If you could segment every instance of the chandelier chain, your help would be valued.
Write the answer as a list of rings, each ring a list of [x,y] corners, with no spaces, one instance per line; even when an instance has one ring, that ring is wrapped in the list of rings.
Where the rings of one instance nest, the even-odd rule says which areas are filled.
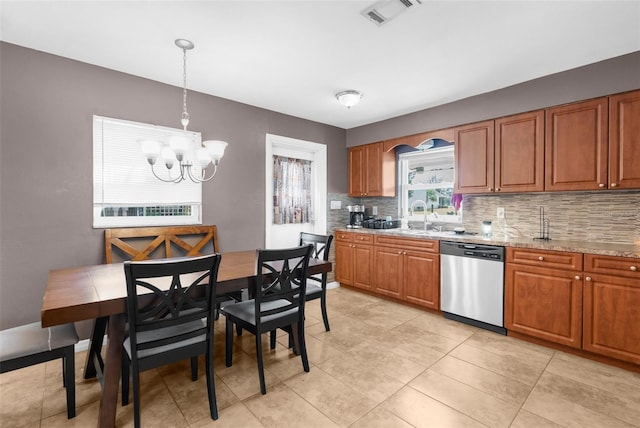
[[[187,65],[187,52],[186,48],[183,48],[183,105],[182,122],[185,132],[189,121],[189,115],[187,111],[187,90],[186,85],[187,77],[187,73],[186,69]]]

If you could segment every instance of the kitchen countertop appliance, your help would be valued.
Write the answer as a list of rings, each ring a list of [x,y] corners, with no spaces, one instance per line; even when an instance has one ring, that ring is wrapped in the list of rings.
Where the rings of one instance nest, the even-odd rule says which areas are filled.
[[[346,228],[362,228],[364,220],[365,214],[365,209],[364,205],[348,205],[347,209],[349,213],[349,222]]]
[[[487,245],[445,241],[440,241],[441,277],[441,309],[445,317],[506,335],[506,330],[504,326],[504,264],[505,252],[504,247]]]
[[[392,229],[401,227],[401,220],[397,220],[375,219],[368,219],[363,222],[363,227],[373,229]]]

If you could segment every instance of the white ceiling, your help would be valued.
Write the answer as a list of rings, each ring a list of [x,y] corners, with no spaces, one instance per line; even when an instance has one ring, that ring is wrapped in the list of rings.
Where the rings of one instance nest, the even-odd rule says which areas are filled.
[[[422,0],[422,5],[412,7],[380,28],[359,14],[375,1],[60,1],[1,1],[0,38],[4,41],[174,85],[182,86],[182,51],[174,45],[174,38],[189,38],[196,46],[188,55],[188,89],[347,129],[454,101],[576,67],[640,50],[640,1],[490,1]],[[333,94],[344,89],[357,89],[365,94],[360,104],[348,110],[337,103]]]

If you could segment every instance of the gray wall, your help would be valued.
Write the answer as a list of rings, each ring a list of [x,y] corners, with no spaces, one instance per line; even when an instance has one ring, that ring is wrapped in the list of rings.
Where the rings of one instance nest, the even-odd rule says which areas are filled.
[[[640,88],[640,52],[635,52],[630,54],[559,73],[491,92],[468,98],[441,106],[347,130],[347,146],[350,147],[423,132],[451,127],[538,109]]]
[[[0,42],[0,126],[0,329],[38,320],[48,271],[55,268],[104,263],[103,231],[92,229],[92,114],[178,128],[182,105],[180,88]],[[328,148],[328,192],[347,193],[347,152],[345,148],[345,130],[190,91],[188,100],[191,117],[190,129],[201,131],[204,139],[220,139],[230,142],[216,178],[203,186],[203,223],[218,225],[221,251],[252,249],[264,245],[264,214],[265,206],[264,173],[265,134],[269,133],[326,144]]]

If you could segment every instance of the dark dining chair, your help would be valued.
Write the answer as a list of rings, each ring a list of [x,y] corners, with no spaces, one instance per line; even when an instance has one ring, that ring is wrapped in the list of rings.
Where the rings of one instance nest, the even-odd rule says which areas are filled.
[[[304,336],[304,295],[306,284],[309,260],[313,249],[312,245],[284,249],[258,250],[255,289],[251,292],[253,299],[224,306],[220,311],[226,318],[226,367],[232,367],[233,337],[233,324],[255,335],[257,360],[261,393],[266,395],[262,349],[262,334],[270,332],[272,338],[270,348],[275,349],[275,332],[279,328],[288,332],[293,339],[295,352],[301,356],[304,371],[308,373],[309,367]]]
[[[140,427],[140,391],[139,378],[140,372],[182,360],[205,355],[206,378],[211,418],[218,419],[213,372],[213,324],[215,315],[217,275],[221,256],[214,254],[195,258],[164,259],[134,262],[130,261],[124,262],[127,290],[128,336],[124,339],[122,390],[123,406],[129,403],[129,372],[132,372],[134,408],[134,425]]]
[[[314,276],[307,277],[307,283],[305,297],[307,301],[314,300],[319,298],[321,302],[321,311],[326,331],[330,331],[330,328],[327,314],[326,301],[327,273],[322,273],[320,277]],[[333,239],[333,235],[323,235],[301,232],[299,240],[299,245],[313,245],[312,258],[328,261],[331,244]]]
[[[62,359],[63,385],[66,389],[67,411],[67,419],[74,418],[76,413],[75,402],[75,377],[74,346],[79,340],[77,333],[73,324],[65,324],[42,329],[40,321],[0,331],[0,374],[57,359]]]

